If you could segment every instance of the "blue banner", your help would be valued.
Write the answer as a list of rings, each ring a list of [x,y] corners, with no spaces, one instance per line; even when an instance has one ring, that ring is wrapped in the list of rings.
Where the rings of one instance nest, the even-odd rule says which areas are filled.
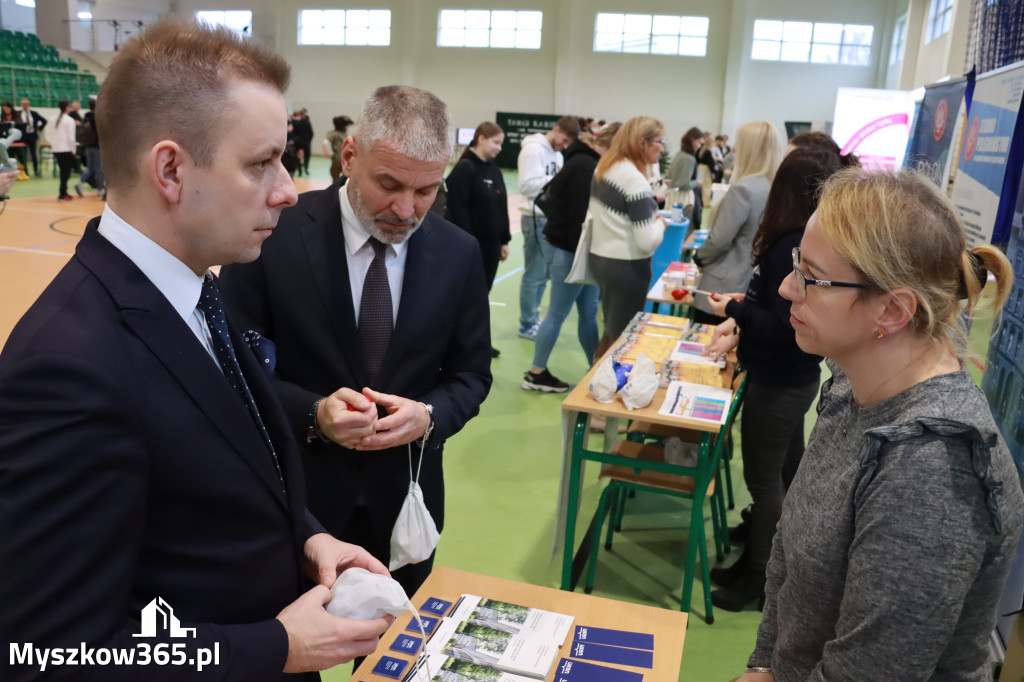
[[[915,126],[912,132],[904,166],[924,171],[938,186],[945,188],[944,178],[948,177],[949,157],[956,120],[967,93],[968,79],[928,86],[915,119]]]

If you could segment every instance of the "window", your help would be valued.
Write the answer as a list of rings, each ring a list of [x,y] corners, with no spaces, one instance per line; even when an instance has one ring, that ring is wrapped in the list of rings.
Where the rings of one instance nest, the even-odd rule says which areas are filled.
[[[889,64],[891,65],[903,60],[905,44],[907,24],[907,15],[905,14],[898,18],[895,24]]]
[[[692,56],[701,57],[706,55],[709,21],[708,17],[661,15],[633,14],[598,13],[595,27],[594,52],[617,52]]]
[[[226,11],[216,10],[196,11],[196,18],[201,21],[214,26],[224,26],[232,29],[240,33],[247,34],[251,33],[252,11],[238,10]]]
[[[770,20],[755,20],[751,56],[755,60],[802,62],[864,66],[870,65],[870,53],[874,27],[862,25]]]
[[[15,4],[21,6],[33,8],[37,7],[36,6],[36,0],[15,0]]]
[[[444,9],[439,12],[437,47],[466,47],[532,49],[539,49],[541,45],[542,11],[478,10]]]
[[[298,45],[390,46],[391,10],[384,10],[351,9],[345,10],[336,9],[330,10],[308,9],[299,11]]]
[[[931,0],[929,8],[929,14],[925,40],[926,43],[930,42],[949,31],[952,15],[953,0]]]

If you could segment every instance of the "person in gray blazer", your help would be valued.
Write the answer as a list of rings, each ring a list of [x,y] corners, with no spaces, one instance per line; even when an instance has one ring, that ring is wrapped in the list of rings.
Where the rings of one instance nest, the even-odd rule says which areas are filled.
[[[753,273],[752,243],[763,213],[771,183],[782,158],[785,146],[783,137],[774,125],[765,120],[743,124],[737,131],[736,164],[730,189],[725,196],[711,211],[707,239],[694,256],[694,261],[701,269],[700,289],[720,293],[744,291]],[[726,319],[716,315],[705,296],[698,294],[695,298],[695,321],[708,324],[719,324]]]

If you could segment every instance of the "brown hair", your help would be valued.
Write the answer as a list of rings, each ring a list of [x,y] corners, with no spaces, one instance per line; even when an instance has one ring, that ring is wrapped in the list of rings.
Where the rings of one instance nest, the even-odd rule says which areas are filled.
[[[268,85],[283,93],[290,81],[290,67],[284,59],[260,43],[226,28],[172,16],[157,22],[128,42],[114,59],[97,99],[96,123],[98,132],[104,141],[104,174],[108,185],[116,188],[131,187],[136,181],[138,157],[160,140],[169,139],[182,146],[198,166],[207,167],[212,164],[218,141],[232,121],[232,103],[227,94],[234,80],[245,80]]]
[[[569,136],[573,140],[577,139],[581,131],[580,123],[578,118],[573,116],[564,116],[559,118],[555,125],[565,134]]]
[[[697,145],[695,144],[695,140],[702,140],[704,134],[698,127],[691,127],[684,135],[681,140],[681,150],[695,156],[697,149]]]
[[[612,122],[601,127],[597,134],[594,138],[593,143],[606,149],[610,149],[612,141],[622,125],[621,122]]]
[[[624,123],[613,138],[608,151],[600,160],[595,171],[595,178],[600,178],[616,163],[621,160],[626,159],[633,163],[642,174],[648,166],[643,148],[645,144],[650,144],[652,140],[658,136],[664,136],[665,128],[659,120],[646,116],[632,117]]]
[[[504,132],[502,128],[496,123],[489,121],[483,121],[476,129],[473,135],[473,141],[470,146],[471,147],[475,146],[478,142],[481,136],[488,139]]]
[[[862,297],[903,287],[912,291],[917,301],[917,309],[910,324],[915,331],[949,347],[958,356],[966,353],[966,332],[962,312],[972,312],[977,306],[989,272],[996,278],[996,292],[990,308],[997,313],[1006,301],[1013,279],[1012,267],[1003,252],[989,244],[967,249],[963,227],[953,206],[941,191],[924,176],[909,170],[866,171],[859,168],[849,168],[836,173],[823,186],[817,214],[822,231],[835,253],[854,268],[860,278],[869,288],[860,292]]]

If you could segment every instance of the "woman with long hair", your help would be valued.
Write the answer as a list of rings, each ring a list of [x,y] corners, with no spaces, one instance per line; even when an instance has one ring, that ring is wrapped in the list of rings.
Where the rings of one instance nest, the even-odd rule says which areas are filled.
[[[342,147],[347,135],[347,129],[354,122],[347,116],[337,116],[332,119],[333,130],[327,133],[322,143],[322,149],[324,156],[331,159],[330,175],[333,181],[337,181],[342,174],[342,166],[341,159]]]
[[[551,280],[549,308],[538,330],[532,367],[524,375],[522,389],[546,392],[566,392],[570,385],[551,374],[546,366],[563,324],[574,304],[578,312],[578,338],[589,365],[593,362],[598,342],[597,312],[599,301],[599,289],[594,285],[565,282],[573,263],[588,208],[592,182],[598,161],[608,150],[621,124],[611,123],[601,128],[596,136],[585,133],[568,147],[565,153],[565,164],[547,186],[548,199],[544,209],[547,220],[544,230],[545,238],[553,248],[547,251]]]
[[[701,267],[700,289],[721,293],[743,291],[754,271],[750,258],[752,245],[767,199],[769,189],[784,152],[784,139],[775,126],[765,120],[740,125],[736,137],[736,162],[728,192],[711,210],[707,239],[694,256],[694,262]],[[725,320],[715,313],[704,295],[697,295],[695,302],[695,322],[718,324]]]
[[[507,194],[501,170],[493,161],[501,151],[505,132],[495,123],[486,120],[478,126],[474,133],[473,141],[454,166],[446,181],[447,195],[446,218],[476,238],[480,246],[488,291],[493,284],[499,263],[507,259],[509,254],[508,244],[511,238],[509,222]],[[492,357],[498,357],[499,351],[492,346]]]
[[[700,229],[702,219],[703,203],[701,187],[697,177],[697,150],[704,135],[697,127],[692,127],[682,136],[680,150],[672,160],[667,175],[667,179],[672,188],[681,192],[691,190],[694,198],[691,221],[691,231]]]
[[[819,389],[821,357],[803,352],[797,345],[789,318],[789,303],[779,295],[779,287],[792,270],[791,251],[799,245],[808,220],[817,206],[817,191],[822,182],[842,167],[838,153],[800,148],[783,159],[771,186],[763,215],[753,242],[754,273],[744,296],[722,295],[709,300],[716,314],[728,316],[728,321],[718,326],[707,354],[719,356],[738,338],[740,361],[749,374],[741,423],[743,476],[753,501],[749,522],[750,536],[744,553],[730,568],[712,568],[711,577],[722,588],[711,593],[714,606],[735,612],[764,594],[765,572],[785,493],[798,466],[804,450],[804,417]],[[736,326],[743,331],[735,337]]]
[[[645,174],[647,166],[657,161],[664,146],[665,129],[661,122],[651,117],[642,116],[629,119],[614,136],[608,151],[597,164],[589,204],[592,221],[590,266],[599,287],[604,323],[604,332],[595,354],[595,359],[599,359],[624,329],[634,314],[643,308],[651,278],[651,257],[663,239],[666,222],[658,213],[657,203]]]
[[[957,212],[942,192],[923,176],[904,170],[870,171],[852,167],[828,179],[779,292],[791,302],[790,317],[801,350],[826,357],[833,375],[821,389],[817,421],[784,505],[768,568],[764,612],[744,682],[816,680],[991,680],[988,645],[999,599],[1024,523],[1024,499],[1016,466],[993,418],[986,398],[964,366],[967,339],[964,318],[977,309],[989,274],[995,279],[990,305],[995,312],[1006,302],[1014,277],[1003,253],[989,244],[968,248]]]
[[[67,190],[68,182],[74,167],[74,159],[77,148],[76,135],[77,126],[75,121],[68,113],[70,106],[69,100],[60,100],[58,104],[60,112],[55,122],[50,135],[51,148],[59,168],[59,201],[71,201],[72,199]]]

